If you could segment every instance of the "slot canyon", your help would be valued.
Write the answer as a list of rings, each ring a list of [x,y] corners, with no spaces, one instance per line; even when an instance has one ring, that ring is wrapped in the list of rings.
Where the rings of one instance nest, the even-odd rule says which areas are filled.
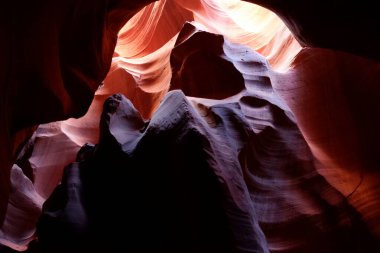
[[[376,1],[310,0],[158,0],[36,0],[32,1],[3,1],[0,12],[0,253],[160,252],[191,253],[378,253],[380,249],[380,16]]]

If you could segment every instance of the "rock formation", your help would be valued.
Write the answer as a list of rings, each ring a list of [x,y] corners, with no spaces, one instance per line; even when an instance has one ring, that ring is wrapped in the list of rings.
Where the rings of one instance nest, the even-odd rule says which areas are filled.
[[[12,1],[4,3],[1,14],[1,34],[2,40],[0,48],[1,62],[2,69],[0,78],[2,98],[1,102],[0,119],[1,123],[0,130],[0,155],[1,159],[0,178],[0,221],[3,221],[7,199],[10,189],[10,168],[16,157],[24,140],[31,136],[30,131],[23,130],[39,124],[67,118],[82,116],[87,110],[93,97],[93,93],[106,76],[110,65],[119,30],[124,23],[149,1],[128,2],[116,0],[93,3],[85,0],[77,1],[58,1],[48,3],[44,1],[16,3]]]
[[[372,4],[366,1],[358,5],[337,1],[313,1],[307,4],[301,1],[252,1],[277,13],[287,26],[271,11],[246,2],[206,0],[160,0],[138,10],[149,3],[114,0],[95,4],[84,1],[75,2],[29,3],[21,10],[13,3],[6,3],[0,33],[9,39],[0,42],[1,57],[0,85],[2,93],[0,116],[1,163],[0,174],[0,243],[10,248],[0,251],[25,250],[31,240],[30,252],[86,252],[100,248],[109,251],[131,250],[144,252],[151,250],[179,252],[378,252],[380,238],[378,205],[379,164],[378,151],[380,120],[379,97],[380,69],[378,61],[379,23]],[[125,227],[125,234],[114,233],[119,225]],[[35,233],[37,220],[43,210]]]

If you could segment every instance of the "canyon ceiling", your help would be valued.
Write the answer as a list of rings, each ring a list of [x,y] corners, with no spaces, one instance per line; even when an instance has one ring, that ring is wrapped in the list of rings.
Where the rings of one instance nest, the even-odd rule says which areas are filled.
[[[380,63],[380,19],[376,3],[366,0],[355,3],[339,0],[286,0],[260,0],[247,2],[234,0],[99,0],[38,0],[34,1],[5,1],[0,11],[0,235],[0,251],[58,252],[119,251],[146,252],[380,252]]]

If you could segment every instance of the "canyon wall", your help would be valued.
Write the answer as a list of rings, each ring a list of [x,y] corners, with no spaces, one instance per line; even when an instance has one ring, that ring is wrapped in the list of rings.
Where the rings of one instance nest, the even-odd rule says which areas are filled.
[[[378,186],[380,110],[377,104],[380,98],[379,36],[379,21],[372,3],[365,1],[359,5],[337,1],[273,1],[253,1],[269,9],[245,2],[206,0],[163,0],[152,3],[114,0],[95,4],[89,1],[61,1],[28,3],[21,9],[14,3],[6,3],[1,20],[1,60],[0,158],[0,217],[3,222],[0,232],[0,243],[16,250],[25,250],[29,242],[36,238],[36,225],[42,211],[42,204],[46,202],[37,230],[40,243],[33,250],[53,252],[59,244],[68,252],[80,249],[136,249],[138,242],[155,241],[150,247],[169,251],[216,252],[377,252],[380,236]],[[130,232],[137,231],[135,237],[120,245],[111,245],[116,233],[109,234],[100,245],[88,243],[99,235],[93,231],[115,230],[118,221]],[[90,154],[86,159],[79,159],[77,153],[85,143],[93,143]],[[132,210],[119,209],[124,200]],[[81,196],[72,195],[72,185]],[[107,218],[115,222],[106,226]]]

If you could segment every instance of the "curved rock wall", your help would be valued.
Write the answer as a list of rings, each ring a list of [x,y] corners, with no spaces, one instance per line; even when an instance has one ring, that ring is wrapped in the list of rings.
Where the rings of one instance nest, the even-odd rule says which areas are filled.
[[[21,250],[35,237],[34,230],[43,200],[49,197],[61,179],[64,167],[75,160],[76,153],[85,142],[101,144],[105,137],[98,133],[103,104],[110,95],[120,92],[129,99],[127,108],[136,108],[141,116],[140,122],[160,121],[162,129],[169,124],[159,112],[170,105],[168,97],[180,97],[199,120],[190,129],[204,125],[213,130],[204,130],[202,138],[215,144],[210,152],[203,144],[196,147],[197,152],[205,152],[222,161],[217,164],[207,161],[203,167],[216,175],[226,172],[244,176],[235,183],[251,196],[240,203],[252,204],[253,223],[229,217],[230,209],[240,201],[235,199],[231,202],[206,206],[208,210],[218,210],[228,224],[220,230],[229,229],[222,237],[228,238],[223,248],[230,252],[377,252],[380,233],[377,191],[379,179],[378,133],[380,112],[378,108],[380,73],[378,59],[378,20],[371,2],[365,1],[358,6],[338,1],[312,1],[306,5],[301,1],[254,1],[278,14],[294,34],[295,38],[277,16],[268,10],[246,2],[206,0],[193,1],[179,0],[163,0],[149,4],[137,13],[145,4],[114,0],[94,4],[86,1],[45,3],[41,1],[27,4],[22,10],[13,3],[5,3],[0,32],[7,39],[1,41],[1,70],[0,149],[0,220],[4,220],[0,233],[0,243]],[[134,119],[115,120],[114,127],[123,143],[133,136],[123,123],[134,126]],[[83,115],[87,111],[84,117],[40,125],[28,142],[37,124]],[[251,238],[256,246],[243,240],[246,229],[253,231]],[[108,214],[95,215],[93,222],[98,225]],[[216,184],[210,194],[226,200],[226,195],[214,192]],[[103,164],[113,163],[112,157],[101,157]],[[227,160],[238,159],[238,165],[231,167]],[[217,237],[207,239],[211,248],[220,252],[211,242]],[[187,98],[176,92],[166,92],[181,88]],[[129,193],[137,201],[145,196]],[[195,208],[203,208],[205,203],[193,203]],[[180,140],[180,132],[168,138]],[[185,180],[189,185],[198,184],[190,178]],[[226,113],[220,108],[230,108],[234,113]],[[149,178],[150,173],[132,176]],[[235,150],[238,140],[245,144]],[[179,199],[170,204],[183,205]],[[98,193],[111,198],[112,193]],[[189,219],[202,219],[190,214]],[[235,181],[227,176],[227,184]],[[55,242],[53,237],[43,243]],[[202,234],[193,227],[194,234]],[[123,188],[118,189],[120,195],[124,193]],[[183,26],[188,20],[194,23]],[[41,231],[41,239],[47,236]],[[162,156],[168,155],[163,148]]]

